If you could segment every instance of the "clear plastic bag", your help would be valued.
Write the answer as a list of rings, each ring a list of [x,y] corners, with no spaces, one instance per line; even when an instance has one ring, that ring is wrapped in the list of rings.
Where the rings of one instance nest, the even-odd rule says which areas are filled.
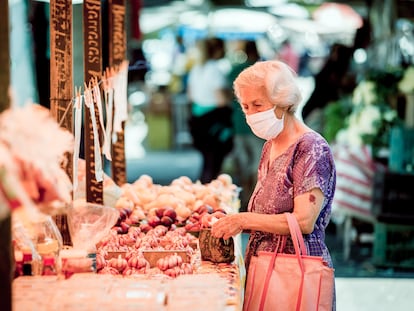
[[[30,254],[32,259],[31,266],[33,275],[37,275],[41,274],[42,256],[53,256],[57,257],[63,246],[62,237],[60,232],[51,216],[40,213],[39,212],[31,214],[31,218],[28,218],[26,214],[22,214],[26,210],[21,210],[22,213],[15,213],[13,216],[13,221],[12,234],[15,258],[18,262],[24,254]]]
[[[96,245],[102,238],[108,234],[110,229],[115,225],[119,215],[119,211],[114,208],[102,205],[85,202],[79,203],[78,203],[69,208],[67,213],[69,230],[74,248],[88,250],[94,249]]]

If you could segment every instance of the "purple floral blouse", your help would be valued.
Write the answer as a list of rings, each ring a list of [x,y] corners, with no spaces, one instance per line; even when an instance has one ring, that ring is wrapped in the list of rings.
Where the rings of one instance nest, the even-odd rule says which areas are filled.
[[[325,243],[325,231],[331,215],[331,206],[336,184],[336,170],[330,147],[324,138],[316,132],[308,132],[303,135],[282,154],[271,163],[269,161],[271,143],[268,141],[264,144],[261,158],[258,169],[258,180],[248,206],[248,211],[266,214],[276,214],[293,211],[295,197],[307,192],[314,188],[320,188],[325,198],[320,214],[317,219],[314,230],[311,234],[304,235],[305,244],[309,255],[322,256],[332,268],[332,261],[327,247]],[[283,253],[294,253],[293,244],[289,236],[287,240],[280,235],[258,231],[251,231],[245,254],[246,271],[248,271],[251,256],[256,255],[258,251],[274,251],[283,238],[286,242]]]

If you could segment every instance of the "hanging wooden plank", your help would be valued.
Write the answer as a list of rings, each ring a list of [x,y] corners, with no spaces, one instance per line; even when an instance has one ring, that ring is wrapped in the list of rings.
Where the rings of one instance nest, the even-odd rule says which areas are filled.
[[[0,301],[1,309],[5,311],[12,311],[12,286],[14,262],[12,243],[11,224],[11,214],[0,219],[0,263]],[[0,19],[0,40],[2,47],[0,50],[0,74],[0,113],[10,107],[9,91],[10,81],[10,61],[9,38],[10,31],[9,26],[9,14],[8,1],[0,1],[0,11],[2,12],[2,16]]]
[[[72,63],[72,0],[50,0],[50,50],[51,54],[50,59],[50,91],[51,101],[50,99],[51,114],[63,128],[73,132],[72,111],[73,80]],[[72,245],[67,220],[67,214],[53,216],[54,220],[62,235],[64,245]],[[73,170],[72,155],[68,154],[65,169],[71,180],[73,179]]]
[[[102,33],[101,0],[83,0],[83,16],[84,56],[84,80],[87,84],[93,79],[100,80],[103,72],[102,63]],[[98,181],[96,177],[96,161],[100,161],[95,156],[95,149],[94,140],[98,139],[101,147],[103,139],[102,136],[103,130],[97,121],[98,133],[99,137],[95,137],[92,122],[92,117],[89,109],[85,109],[84,118],[84,138],[85,152],[86,174],[86,201],[92,203],[103,204],[103,181]],[[99,120],[99,109],[94,101],[95,120]],[[103,162],[99,164],[103,167]],[[102,154],[101,150],[98,151]]]
[[[102,69],[102,23],[101,4],[101,0],[83,0],[83,23],[84,45],[84,72],[85,82],[89,82],[93,78],[101,78],[103,70]]]
[[[126,19],[126,11],[125,0],[109,0],[109,8],[108,6],[109,16],[109,66],[112,67],[120,65],[126,58],[126,31],[125,27]]]
[[[2,18],[0,18],[0,40],[2,48],[0,50],[0,106],[0,112],[4,111],[9,107],[10,103],[9,95],[10,77],[10,63],[9,40],[9,30],[8,7],[8,1],[1,1],[0,7],[2,14]]]
[[[109,66],[114,67],[119,66],[122,62],[126,60],[126,32],[125,28],[126,18],[126,11],[125,0],[109,0],[108,7],[109,28],[108,32],[109,38]],[[122,185],[127,182],[126,169],[125,146],[125,141],[124,132],[125,124],[123,124],[121,132],[116,133],[117,139],[112,145],[112,163],[111,167],[113,179],[117,185]]]
[[[51,82],[51,113],[62,126],[73,133],[71,101],[73,94],[72,50],[72,0],[50,0],[50,24],[51,56],[50,60]],[[69,174],[73,174],[70,169]]]

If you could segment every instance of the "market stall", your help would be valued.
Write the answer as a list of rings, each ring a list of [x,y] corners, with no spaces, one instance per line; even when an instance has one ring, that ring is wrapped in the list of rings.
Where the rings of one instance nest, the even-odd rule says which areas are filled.
[[[2,198],[13,210],[12,236],[14,256],[13,310],[24,310],[43,292],[36,310],[49,310],[51,306],[63,306],[64,310],[98,308],[112,310],[118,306],[151,306],[155,303],[147,297],[153,293],[158,300],[155,305],[172,310],[175,305],[187,304],[194,310],[193,297],[200,297],[220,302],[217,310],[229,309],[240,310],[245,276],[239,237],[226,241],[214,239],[208,235],[210,225],[219,218],[238,211],[238,187],[233,184],[230,176],[223,174],[209,184],[193,183],[188,177],[182,176],[167,186],[152,183],[151,176],[143,175],[133,183],[119,186],[106,174],[103,178],[104,205],[87,202],[85,188],[77,188],[75,201],[71,199],[71,183],[60,163],[64,156],[64,150],[68,151],[73,145],[73,138],[54,121],[44,108],[32,104],[22,109],[12,109],[1,114],[2,133],[0,141],[7,144],[11,149],[0,149],[3,153],[7,151],[9,162],[2,162]],[[64,245],[61,234],[51,216],[62,213],[66,214],[72,246]],[[86,161],[78,160],[75,184],[84,184],[87,171]],[[54,148],[33,148],[20,142],[31,138],[37,147],[49,145],[51,140],[59,140],[61,144],[54,144]],[[18,126],[23,122],[34,126],[23,131]],[[33,151],[22,156],[21,148],[28,148]],[[154,286],[148,289],[148,284],[156,284],[157,290],[154,294]],[[211,278],[212,286],[206,286],[206,280]],[[106,299],[97,299],[102,296],[113,299],[111,303]],[[61,297],[71,297],[67,302]],[[55,290],[44,290],[52,286]],[[38,135],[44,139],[34,139]],[[34,115],[36,121],[30,121]]]
[[[60,307],[66,310],[93,309],[109,310],[140,307],[150,310],[197,310],[197,306],[203,310],[208,302],[210,310],[240,310],[242,305],[245,272],[241,250],[241,241],[239,236],[227,241],[220,241],[209,236],[209,226],[217,219],[238,211],[238,189],[227,175],[221,175],[209,184],[193,183],[184,176],[175,180],[168,186],[153,184],[150,176],[143,176],[134,183],[124,185],[113,207],[109,207],[88,203],[82,198],[75,201],[68,213],[68,220],[73,246],[58,248],[53,232],[45,239],[45,226],[36,227],[30,262],[25,260],[28,249],[23,249],[25,240],[15,234],[15,252],[21,260],[16,262],[17,274],[13,284],[13,310],[25,310],[36,300],[36,310],[52,310]],[[45,259],[51,256],[57,260],[50,270]],[[109,192],[114,184],[106,181],[106,188]]]
[[[337,183],[332,213],[334,221],[343,234],[344,259],[350,259],[352,241],[373,244],[372,260],[376,266],[403,267],[411,268],[413,264],[410,253],[412,252],[412,237],[408,238],[413,229],[411,222],[413,216],[408,206],[412,206],[413,196],[405,185],[411,184],[413,177],[412,161],[413,157],[412,149],[413,133],[411,95],[413,91],[413,54],[406,49],[405,42],[410,42],[407,46],[413,46],[412,22],[401,19],[396,21],[394,33],[386,40],[380,38],[372,42],[363,52],[364,58],[358,65],[361,69],[359,78],[352,92],[329,104],[325,109],[326,116],[325,133],[330,139],[333,146],[337,170]],[[384,26],[377,29],[386,29]]]
[[[216,310],[241,310],[244,282],[244,270],[240,237],[224,241],[205,236],[212,222],[231,213],[238,212],[238,188],[226,174],[205,185],[183,176],[167,186],[155,185],[149,175],[142,176],[133,183],[126,183],[123,128],[127,112],[126,85],[128,64],[125,59],[125,1],[109,1],[110,53],[109,67],[104,70],[94,56],[99,57],[100,25],[94,18],[100,18],[97,1],[84,1],[85,47],[85,85],[72,89],[72,72],[71,1],[61,0],[51,1],[51,75],[52,99],[50,112],[34,103],[18,108],[13,106],[1,114],[0,161],[0,195],[1,211],[12,214],[11,236],[6,245],[12,244],[12,266],[4,272],[13,278],[11,299],[14,310],[48,310],[52,309],[79,310],[99,309],[108,310],[142,307],[159,310],[195,310],[203,300],[213,308],[212,302],[217,302]],[[103,158],[112,162],[112,176],[106,175],[103,170]],[[79,149],[84,142],[86,151],[85,160],[79,159]],[[81,129],[83,121],[86,130],[83,138]]]
[[[100,275],[78,274],[70,279],[62,282],[53,277],[23,277],[16,280],[13,285],[13,302],[15,310],[30,310],[34,304],[37,310],[55,310],[59,309],[70,310],[123,310],[128,309],[163,310],[178,310],[182,311],[191,310],[205,310],[206,304],[211,311],[227,311],[240,310],[240,304],[237,298],[238,292],[234,289],[239,286],[235,281],[230,285],[233,280],[237,280],[237,270],[216,267],[211,269],[205,269],[203,274],[196,275],[189,278],[184,277],[171,280],[152,280],[140,278],[117,278],[106,275]],[[25,293],[24,297],[17,293]],[[52,286],[54,291],[49,291]],[[226,283],[225,278],[230,279]]]
[[[84,185],[88,168],[84,160],[77,159],[73,185],[61,164],[75,143],[73,137],[68,131],[61,128],[45,109],[37,105],[29,105],[23,108],[8,109],[0,116],[1,132],[0,138],[2,155],[1,198],[13,212],[12,235],[14,259],[13,304],[14,310],[26,310],[42,292],[42,300],[36,306],[37,310],[49,310],[50,306],[62,306],[66,310],[79,309],[100,308],[112,310],[118,306],[152,306],[155,302],[145,298],[152,294],[158,299],[165,297],[156,306],[172,310],[175,305],[186,304],[194,310],[193,296],[220,302],[216,310],[239,310],[242,304],[244,277],[244,266],[241,251],[240,237],[224,241],[208,236],[209,228],[214,221],[229,214],[238,212],[239,204],[238,196],[239,190],[229,175],[223,174],[208,184],[193,182],[185,176],[176,179],[169,186],[154,184],[150,176],[144,175],[131,184],[126,183],[119,187],[107,174],[103,176],[103,197],[105,205],[88,202]],[[52,216],[66,214],[72,246],[64,244],[61,233]],[[157,292],[153,292],[154,286],[148,292],[148,284],[157,284]],[[19,125],[23,123],[32,125],[23,129]],[[211,278],[212,286],[206,286],[206,280]],[[111,303],[106,299],[97,299],[103,296],[113,299]],[[62,300],[62,296],[71,298],[67,301]],[[54,291],[44,290],[53,286]],[[33,145],[21,141],[30,141]]]

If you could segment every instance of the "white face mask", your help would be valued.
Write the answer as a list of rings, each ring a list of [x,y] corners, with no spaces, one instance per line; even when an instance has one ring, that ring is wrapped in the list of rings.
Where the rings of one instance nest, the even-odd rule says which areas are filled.
[[[274,108],[271,109],[249,115],[246,115],[246,121],[252,130],[255,135],[262,139],[269,140],[278,136],[283,129],[284,121],[284,114],[281,120],[277,118],[274,112]]]

